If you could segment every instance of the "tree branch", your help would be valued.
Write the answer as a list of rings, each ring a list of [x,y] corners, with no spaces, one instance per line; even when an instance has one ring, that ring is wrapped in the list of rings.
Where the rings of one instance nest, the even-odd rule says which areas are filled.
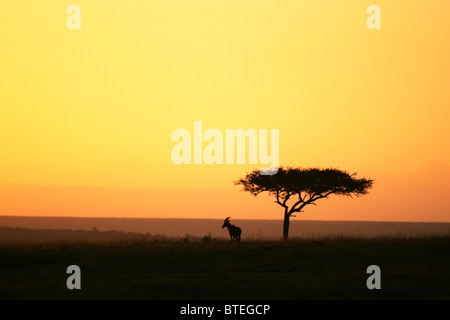
[[[306,205],[310,204],[317,205],[317,204],[313,202],[315,201],[322,198],[326,198],[331,194],[335,192],[335,189],[324,194],[320,194],[318,195],[315,193],[309,197],[310,198],[306,201],[305,202],[299,194],[299,198],[300,200],[295,203],[291,208],[289,212],[290,212],[290,215],[295,212],[303,212],[301,211]],[[295,207],[300,204],[302,204],[298,207]],[[305,197],[303,198],[306,198],[306,194]]]
[[[283,202],[283,206],[287,207],[287,206],[286,204],[289,199],[293,193],[287,192],[287,194]]]
[[[280,193],[278,188],[276,191],[276,198],[277,200],[275,202],[282,206],[286,208],[286,205],[280,202]]]
[[[337,190],[332,190],[324,194],[320,193],[318,194],[316,193],[312,195],[308,201],[312,203],[313,202],[317,200],[322,198],[326,198],[331,194],[335,192]]]
[[[287,208],[289,207],[286,204],[286,203],[289,199],[291,197],[292,193],[284,191],[277,189],[276,192],[276,196],[277,200],[275,202],[282,206],[282,207]],[[286,196],[285,197],[281,196],[280,192],[286,192]],[[283,201],[282,203],[280,200],[280,195]]]

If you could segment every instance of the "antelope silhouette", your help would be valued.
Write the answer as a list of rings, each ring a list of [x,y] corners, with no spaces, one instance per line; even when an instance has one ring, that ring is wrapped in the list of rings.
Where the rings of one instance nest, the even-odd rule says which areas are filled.
[[[227,227],[230,235],[231,241],[233,241],[233,237],[238,242],[240,242],[240,239],[242,231],[241,228],[237,227],[238,226],[232,225],[229,221],[230,217],[227,217],[224,221],[222,228],[223,228]]]

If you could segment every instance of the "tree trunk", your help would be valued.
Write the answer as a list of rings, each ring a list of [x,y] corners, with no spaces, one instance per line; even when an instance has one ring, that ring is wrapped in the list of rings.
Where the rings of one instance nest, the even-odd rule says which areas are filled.
[[[289,221],[290,215],[287,213],[285,213],[283,227],[283,240],[286,241],[288,240],[289,224],[290,223]]]

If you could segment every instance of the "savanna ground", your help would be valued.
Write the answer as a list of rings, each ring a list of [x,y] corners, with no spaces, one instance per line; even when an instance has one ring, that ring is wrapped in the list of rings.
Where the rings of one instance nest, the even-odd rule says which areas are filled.
[[[24,243],[0,244],[0,299],[238,299],[450,299],[450,236],[439,236],[426,238],[395,238],[381,237],[375,238],[325,237],[318,239],[293,239],[286,243],[281,241],[243,241],[239,244],[207,238],[198,241],[133,239],[100,243],[77,241],[78,242]],[[66,268],[74,264],[81,268],[81,290],[68,290],[66,286]],[[369,265],[378,265],[381,269],[381,290],[369,290],[365,283],[370,275],[365,272]]]

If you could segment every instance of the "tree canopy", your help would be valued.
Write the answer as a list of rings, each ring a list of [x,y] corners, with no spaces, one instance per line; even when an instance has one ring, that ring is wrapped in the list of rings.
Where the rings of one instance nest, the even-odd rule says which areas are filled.
[[[357,173],[350,173],[343,170],[332,168],[302,168],[280,167],[277,173],[273,175],[263,175],[256,169],[246,175],[242,178],[234,182],[235,185],[241,185],[244,191],[250,192],[254,197],[261,193],[266,192],[276,197],[275,202],[285,209],[285,223],[283,235],[286,240],[289,223],[289,217],[296,212],[300,212],[307,205],[311,204],[316,205],[314,202],[319,199],[326,198],[332,194],[340,196],[361,196],[367,194],[369,189],[372,188],[374,180],[363,178],[357,178]]]

